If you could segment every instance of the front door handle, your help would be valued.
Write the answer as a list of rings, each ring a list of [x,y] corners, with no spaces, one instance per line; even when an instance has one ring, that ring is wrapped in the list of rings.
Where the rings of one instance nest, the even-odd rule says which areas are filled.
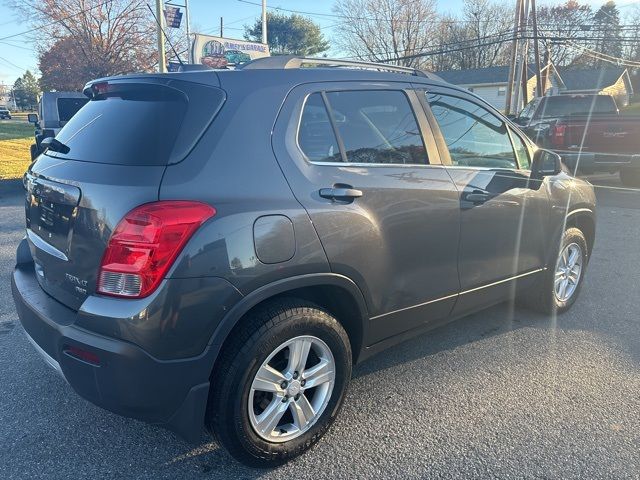
[[[361,190],[355,189],[350,186],[335,186],[332,188],[324,188],[320,189],[319,195],[323,198],[334,200],[352,200],[363,196],[363,192]]]

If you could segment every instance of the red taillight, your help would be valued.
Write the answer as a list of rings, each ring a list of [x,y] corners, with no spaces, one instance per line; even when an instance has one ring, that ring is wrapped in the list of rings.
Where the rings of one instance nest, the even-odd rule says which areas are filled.
[[[560,148],[564,146],[564,140],[566,129],[566,125],[561,124],[557,124],[552,127],[551,132],[551,140],[552,146]]]
[[[194,232],[207,220],[217,213],[213,207],[202,203],[189,201],[161,201],[142,205],[129,212],[120,222],[112,234],[102,260],[98,280],[98,293],[122,297],[137,298],[149,295],[158,285],[177,256]]]
[[[96,366],[100,366],[100,360],[99,356],[91,352],[75,346],[66,346],[63,350],[66,354],[78,359]]]

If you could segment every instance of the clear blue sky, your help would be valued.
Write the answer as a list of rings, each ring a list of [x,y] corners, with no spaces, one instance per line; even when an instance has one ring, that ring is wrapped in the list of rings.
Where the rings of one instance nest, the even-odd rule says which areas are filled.
[[[224,17],[225,37],[242,38],[244,25],[252,23],[260,14],[261,7],[251,3],[260,3],[260,0],[245,0],[250,3],[238,0],[190,0],[190,14],[192,31],[196,32],[218,34],[220,17]],[[37,71],[36,45],[29,38],[15,37],[4,43],[0,40],[0,83],[11,84],[27,69]],[[310,17],[322,27],[328,37],[337,33],[330,28],[339,20],[331,16],[334,0],[267,0],[268,7],[308,12]],[[6,0],[0,0],[0,38],[27,30],[31,26],[21,21],[6,4]],[[453,13],[461,8],[462,0],[438,0],[439,11]],[[595,6],[602,5],[603,0],[584,0],[580,3],[589,3]],[[618,0],[618,5],[624,5],[638,0]],[[559,3],[565,0],[558,0],[552,3]],[[547,0],[542,3],[549,3],[553,0]],[[183,0],[174,0],[179,4]],[[515,4],[516,0],[507,0]],[[153,0],[148,3],[153,4]]]

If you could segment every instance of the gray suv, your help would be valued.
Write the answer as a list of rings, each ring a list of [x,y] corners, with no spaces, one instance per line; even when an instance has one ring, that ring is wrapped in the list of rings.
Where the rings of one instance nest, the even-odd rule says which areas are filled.
[[[307,450],[325,433],[338,414],[355,364],[386,348],[446,322],[515,297],[546,313],[565,312],[578,296],[595,238],[593,186],[566,174],[556,154],[537,149],[515,126],[476,96],[423,72],[383,65],[276,56],[254,61],[234,71],[201,71],[116,77],[93,81],[84,88],[89,101],[63,128],[26,172],[26,236],[19,246],[11,285],[20,318],[31,343],[82,397],[110,411],[170,428],[188,440],[198,441],[205,425],[238,460],[254,466],[275,466]]]

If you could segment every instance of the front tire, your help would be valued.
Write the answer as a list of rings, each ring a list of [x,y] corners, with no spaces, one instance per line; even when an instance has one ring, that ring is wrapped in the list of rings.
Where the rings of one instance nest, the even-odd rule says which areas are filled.
[[[303,453],[316,443],[328,429],[338,414],[351,376],[352,358],[348,336],[338,321],[327,312],[309,302],[293,299],[274,301],[250,314],[239,331],[230,338],[212,375],[212,384],[206,419],[207,426],[233,457],[245,464],[255,467],[271,467],[279,465]]]
[[[541,278],[531,291],[527,292],[524,301],[525,305],[532,309],[550,315],[555,313],[561,314],[569,310],[576,300],[580,292],[587,267],[589,250],[584,234],[578,228],[570,227],[564,232],[560,246],[559,253],[554,263],[543,274]]]

